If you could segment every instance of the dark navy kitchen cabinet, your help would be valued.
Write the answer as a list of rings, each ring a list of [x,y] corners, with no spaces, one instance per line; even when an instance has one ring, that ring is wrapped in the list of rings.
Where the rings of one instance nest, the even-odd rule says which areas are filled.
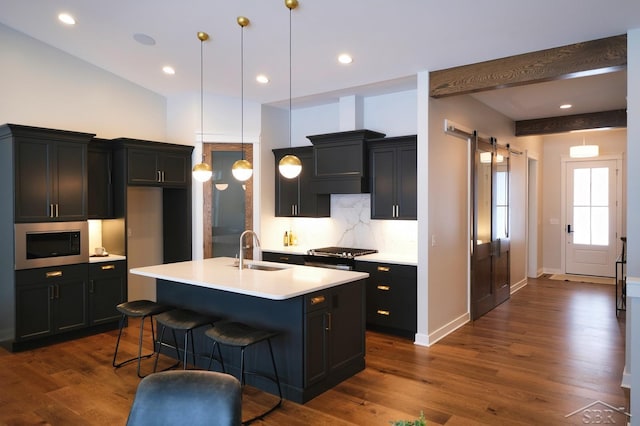
[[[49,268],[41,268],[16,271],[16,341],[33,339],[84,328],[88,323],[87,294],[87,264],[74,265]]]
[[[417,329],[417,267],[409,265],[356,261],[356,270],[362,272],[369,272],[366,288],[366,322],[368,328],[406,337],[413,338]]]
[[[90,143],[88,149],[88,219],[105,219],[113,217],[113,153],[109,141],[94,138]]]
[[[371,211],[371,219],[394,219],[417,220],[417,148],[416,135],[368,140],[370,167]]]
[[[273,151],[275,158],[275,204],[276,210],[275,215],[278,217],[330,217],[330,194],[318,194],[313,191],[313,147],[304,147],[281,149],[274,149]],[[284,156],[290,154],[296,155],[302,161],[302,169],[299,176],[292,179],[288,179],[280,175],[278,171],[278,163]]]
[[[126,275],[127,274],[126,261],[114,261],[93,263],[89,265],[89,325],[118,321],[121,315],[117,310],[115,306],[127,300]]]
[[[0,127],[0,139],[4,139],[14,145],[14,222],[22,222],[74,221],[87,219],[87,146],[94,134],[57,130],[10,124]]]
[[[194,147],[157,142],[121,138],[114,140],[127,148],[127,185],[141,185],[167,187],[185,187],[191,185],[191,154]]]

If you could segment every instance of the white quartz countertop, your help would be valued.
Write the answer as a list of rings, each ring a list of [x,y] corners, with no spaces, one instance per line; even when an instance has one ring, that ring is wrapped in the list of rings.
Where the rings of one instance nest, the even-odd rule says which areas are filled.
[[[226,257],[214,258],[134,268],[129,271],[134,274],[224,291],[275,300],[282,300],[310,293],[354,281],[367,278],[369,273],[302,266],[260,261],[246,261],[244,270],[239,270],[234,264],[235,259]],[[246,264],[255,264],[275,267],[279,269],[274,271],[256,270],[246,268]]]
[[[126,256],[110,254],[106,256],[90,256],[89,261],[89,263],[112,262],[115,261],[126,260]]]

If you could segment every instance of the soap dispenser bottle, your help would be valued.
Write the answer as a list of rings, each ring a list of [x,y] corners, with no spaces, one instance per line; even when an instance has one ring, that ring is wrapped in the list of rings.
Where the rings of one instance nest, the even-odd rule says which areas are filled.
[[[289,245],[289,235],[287,231],[285,231],[283,239],[283,243],[285,247]]]

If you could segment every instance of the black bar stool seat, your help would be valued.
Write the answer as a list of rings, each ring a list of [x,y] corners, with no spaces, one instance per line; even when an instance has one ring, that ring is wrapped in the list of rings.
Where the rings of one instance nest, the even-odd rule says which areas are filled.
[[[142,355],[144,323],[146,318],[150,318],[153,346],[155,349],[155,334],[153,320],[153,316],[174,308],[173,307],[148,300],[134,300],[119,304],[115,307],[122,315],[120,321],[119,328],[119,332],[113,357],[112,366],[118,368],[131,362],[137,360],[137,373],[140,378],[144,377],[140,373],[141,358],[149,358],[154,355],[154,351],[148,354]],[[139,343],[138,356],[119,362],[117,362],[117,358],[118,350],[123,328],[127,317],[140,318]]]
[[[184,332],[183,363],[183,369],[187,369],[187,360],[189,336],[191,336],[191,348],[193,365],[196,365],[196,357],[195,348],[193,340],[193,330],[204,325],[212,325],[220,319],[190,310],[184,309],[174,309],[161,313],[155,317],[158,324],[162,326],[159,337],[157,342],[158,346],[154,368],[154,373],[157,369],[158,360],[164,334],[166,328],[170,328],[173,336],[178,362],[169,368],[175,367],[179,364],[181,357],[180,358],[179,346],[176,334],[177,330]]]
[[[243,323],[231,321],[215,322],[215,326],[205,331],[205,335],[213,340],[213,344],[210,356],[209,365],[209,370],[214,357],[214,352],[216,349],[223,371],[226,372],[220,348],[220,344],[241,349],[240,370],[240,383],[244,387],[246,374],[250,374],[260,376],[269,380],[277,385],[279,399],[276,404],[262,413],[248,420],[244,420],[242,424],[248,424],[256,420],[261,419],[282,405],[283,400],[280,382],[272,349],[271,339],[280,333],[257,328]],[[273,369],[273,376],[267,374],[262,372],[252,371],[245,371],[245,349],[250,346],[257,344],[264,341],[267,341]]]

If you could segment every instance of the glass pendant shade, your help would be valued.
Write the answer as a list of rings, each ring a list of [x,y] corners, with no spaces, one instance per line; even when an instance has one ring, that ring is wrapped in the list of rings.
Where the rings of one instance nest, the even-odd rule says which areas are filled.
[[[192,175],[194,179],[200,182],[204,182],[209,180],[212,176],[212,170],[208,163],[199,163],[194,166],[192,170]]]
[[[285,155],[279,162],[279,166],[278,166],[280,174],[286,178],[291,179],[297,177],[300,173],[302,168],[302,164],[300,160],[297,156],[293,155]]]
[[[570,158],[584,158],[597,157],[599,154],[599,145],[579,145],[575,146],[570,146]]]
[[[232,169],[232,173],[235,179],[239,181],[245,181],[251,178],[253,172],[251,163],[247,160],[241,159],[233,163]]]

